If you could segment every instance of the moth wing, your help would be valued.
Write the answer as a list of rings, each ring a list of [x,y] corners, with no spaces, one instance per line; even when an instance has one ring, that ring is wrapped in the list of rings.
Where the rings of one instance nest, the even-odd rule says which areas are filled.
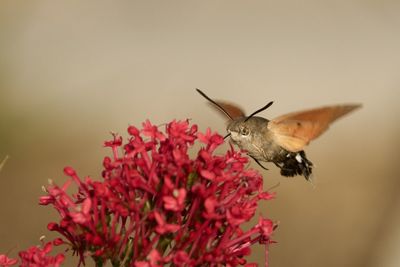
[[[339,118],[362,106],[354,103],[347,105],[340,105],[324,107],[297,112],[290,113],[276,118],[272,120],[268,123],[268,128],[273,134],[275,141],[281,146],[287,150],[293,152],[297,152],[303,149],[311,141],[315,139],[328,129],[330,124]]]
[[[218,105],[226,111],[232,118],[233,119],[240,117],[244,117],[245,115],[244,111],[238,106],[234,104],[221,101],[215,101]],[[214,105],[212,105],[212,107],[218,110],[221,114],[225,115],[225,114],[221,109]]]

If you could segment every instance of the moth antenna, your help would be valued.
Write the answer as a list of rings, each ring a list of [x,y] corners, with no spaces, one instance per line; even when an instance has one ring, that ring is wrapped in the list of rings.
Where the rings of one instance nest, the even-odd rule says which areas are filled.
[[[255,115],[265,110],[273,104],[273,101],[269,102],[268,104],[261,108],[257,110],[247,117],[244,121],[245,122]]]
[[[227,133],[229,134],[225,135],[223,139],[225,140],[225,139],[231,135],[231,133]]]
[[[203,92],[198,88],[196,88],[196,91],[200,94],[210,102],[216,106],[228,117],[232,120],[233,120],[232,116],[221,106],[213,100],[210,98]]]

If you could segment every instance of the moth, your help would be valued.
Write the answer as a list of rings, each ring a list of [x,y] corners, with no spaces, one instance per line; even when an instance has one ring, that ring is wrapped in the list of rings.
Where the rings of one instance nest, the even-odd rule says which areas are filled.
[[[291,177],[298,175],[302,175],[309,181],[312,173],[313,163],[307,158],[303,149],[313,140],[318,137],[329,128],[330,124],[339,118],[361,107],[361,104],[345,104],[328,106],[289,113],[270,120],[255,115],[265,110],[273,104],[272,101],[263,107],[257,110],[247,117],[243,110],[236,105],[221,101],[214,101],[199,89],[195,90],[209,101],[225,115],[230,119],[226,129],[228,133],[225,138],[230,137],[231,141],[241,149],[247,151],[248,155],[254,159],[262,168],[267,169],[259,162],[272,162],[279,168],[282,176]]]

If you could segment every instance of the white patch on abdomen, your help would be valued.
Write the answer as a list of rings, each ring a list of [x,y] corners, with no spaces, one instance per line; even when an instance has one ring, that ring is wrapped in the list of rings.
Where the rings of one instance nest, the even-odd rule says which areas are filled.
[[[302,162],[302,158],[300,154],[298,152],[295,157],[295,158],[297,161],[297,162],[301,163]]]

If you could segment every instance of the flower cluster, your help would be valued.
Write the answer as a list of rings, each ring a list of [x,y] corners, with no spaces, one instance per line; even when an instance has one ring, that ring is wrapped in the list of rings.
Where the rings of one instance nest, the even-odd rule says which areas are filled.
[[[65,256],[64,254],[60,253],[55,256],[48,255],[52,250],[54,245],[56,246],[62,244],[63,242],[59,237],[52,242],[43,243],[42,247],[38,246],[33,246],[24,251],[19,252],[20,262],[20,267],[42,267],[51,266],[58,267],[64,262]],[[9,258],[5,255],[0,255],[0,266],[6,267],[14,265],[18,263],[18,260]]]
[[[166,265],[181,266],[219,265],[234,266],[247,264],[244,257],[250,253],[250,246],[255,243],[264,244],[267,254],[268,244],[272,242],[270,238],[275,226],[271,220],[260,217],[258,223],[247,231],[242,230],[243,224],[254,217],[259,201],[273,198],[273,194],[263,191],[263,179],[257,171],[245,168],[249,158],[231,148],[223,155],[217,155],[215,151],[223,142],[223,137],[208,130],[204,133],[198,133],[196,125],[190,125],[188,121],[173,121],[166,125],[165,133],[161,131],[147,120],[141,130],[133,126],[128,127],[129,138],[124,144],[122,137],[114,134],[112,140],[105,142],[105,146],[111,148],[112,156],[103,158],[103,181],[96,181],[88,177],[80,178],[72,167],[65,167],[64,172],[69,178],[61,187],[52,183],[46,187],[47,195],[40,198],[40,205],[51,205],[60,213],[60,221],[48,223],[48,229],[59,233],[63,238],[53,242],[67,246],[80,256],[80,263],[84,264],[87,257],[93,258],[97,266],[103,266],[108,260],[115,266],[153,267]],[[19,255],[22,261],[31,259],[33,254],[42,255],[42,263],[47,259],[49,263],[35,266],[58,266],[64,259],[62,255],[51,258],[45,256],[51,249],[51,243],[47,243],[43,249],[29,250]],[[189,158],[188,151],[198,139],[203,144],[194,159]],[[78,191],[70,195],[67,191],[74,183]]]
[[[54,266],[56,267],[61,265],[65,259],[65,255],[61,253],[58,254],[54,257],[48,254],[52,251],[53,245],[58,245],[64,243],[58,238],[52,242],[48,242],[44,244],[42,248],[40,247],[34,246],[26,250],[19,253],[19,257],[21,258],[21,262],[20,267],[44,266]]]

